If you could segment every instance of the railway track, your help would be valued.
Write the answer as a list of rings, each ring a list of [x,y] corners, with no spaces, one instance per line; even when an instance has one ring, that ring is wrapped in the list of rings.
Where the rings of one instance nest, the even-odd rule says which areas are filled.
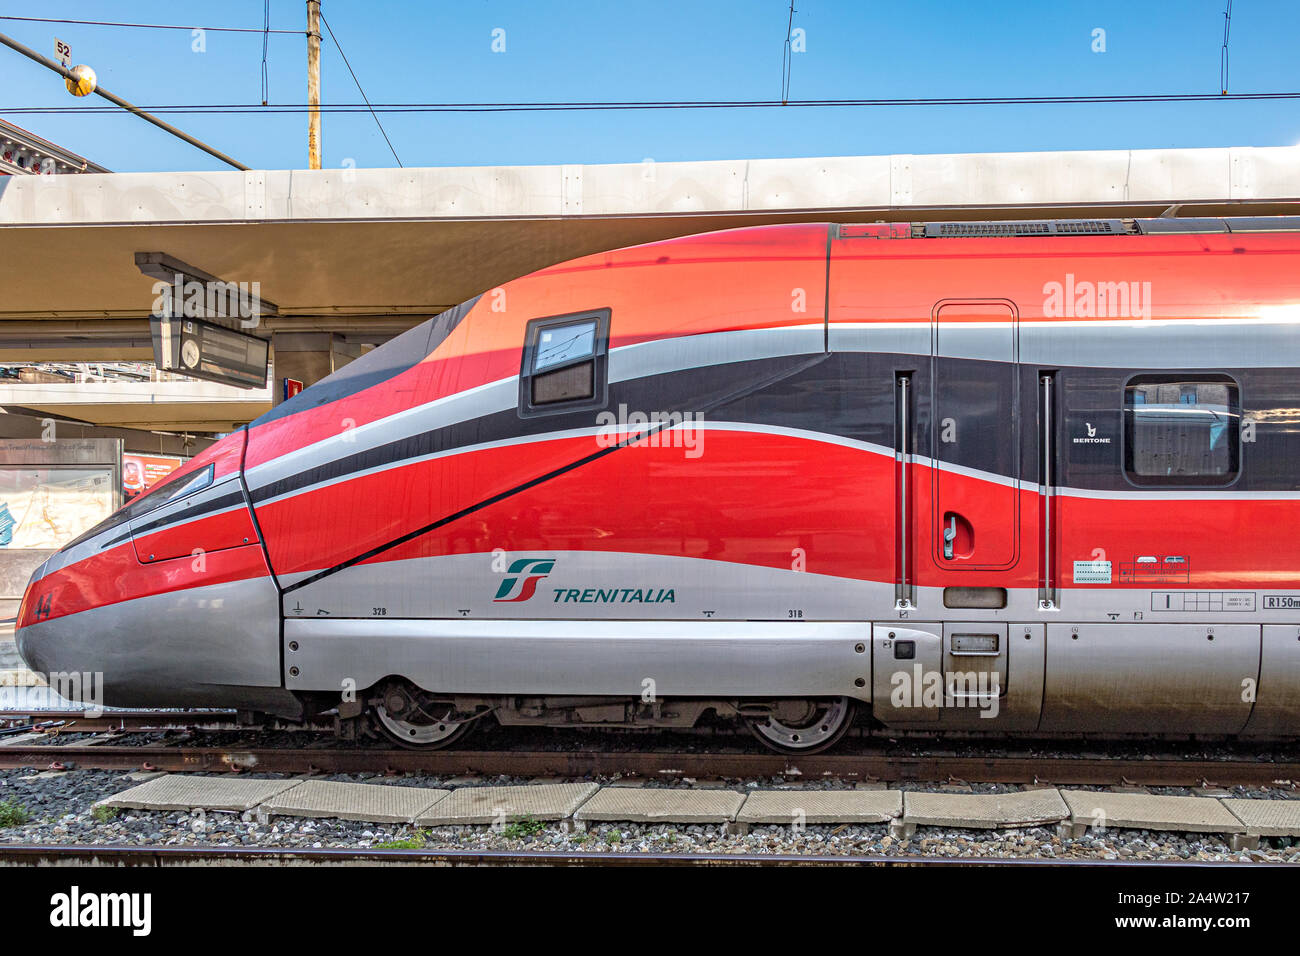
[[[123,746],[110,740],[100,744],[49,745],[43,742],[0,747],[0,770],[26,767],[115,770],[159,769],[171,772],[400,773],[586,777],[618,775],[665,779],[678,777],[751,779],[776,776],[807,779],[826,777],[857,781],[908,782],[956,781],[1007,784],[1197,786],[1290,786],[1300,782],[1300,761],[1218,760],[1108,757],[849,754],[820,754],[795,758],[766,753],[557,751],[419,751],[371,748],[254,748],[239,746]]]
[[[254,724],[238,722],[234,711],[199,712],[148,710],[101,712],[98,716],[88,717],[84,711],[74,710],[28,711],[0,711],[0,740],[5,735],[37,730],[43,731],[83,733],[123,732],[156,732],[194,730],[217,731],[239,731],[262,730],[319,733],[332,732],[332,721],[318,721],[299,724],[275,720],[260,721]]]
[[[411,866],[478,867],[526,866],[567,867],[604,866],[620,867],[659,866],[707,867],[902,867],[1097,868],[1169,866],[1211,868],[1243,866],[1234,862],[1060,860],[1039,858],[951,858],[849,855],[660,853],[615,851],[591,852],[566,851],[386,849],[363,848],[294,849],[267,847],[158,847],[0,844],[0,866],[182,867],[223,865],[288,866]]]
[[[1300,785],[1300,760],[1190,759],[1167,756],[974,755],[968,754],[831,753],[794,757],[762,752],[554,750],[419,751],[350,746],[256,747],[243,742],[211,746],[191,739],[143,745],[123,745],[112,735],[56,744],[62,735],[188,732],[249,734],[286,730],[308,735],[332,732],[332,722],[294,724],[278,722],[240,723],[232,711],[122,710],[87,718],[81,710],[59,711],[0,711],[0,770],[25,767],[222,772],[347,773],[369,772],[581,777],[590,775],[674,778],[829,777],[886,783],[956,781],[1014,784],[1193,786],[1207,785],[1230,786]],[[40,738],[19,741],[19,735],[38,733]]]

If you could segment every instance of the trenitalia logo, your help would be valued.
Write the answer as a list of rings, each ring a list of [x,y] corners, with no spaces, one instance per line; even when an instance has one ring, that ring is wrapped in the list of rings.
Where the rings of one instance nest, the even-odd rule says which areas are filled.
[[[506,603],[527,601],[534,596],[538,582],[547,576],[552,570],[555,564],[555,558],[526,558],[514,561],[507,570],[508,576],[503,580],[493,601]]]

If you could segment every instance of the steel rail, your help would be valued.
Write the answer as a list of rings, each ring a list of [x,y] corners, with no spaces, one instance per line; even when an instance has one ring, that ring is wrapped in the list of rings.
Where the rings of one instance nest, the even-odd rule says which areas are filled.
[[[334,726],[331,720],[297,723],[270,718],[241,724],[233,711],[192,712],[153,710],[121,711],[101,711],[95,716],[88,716],[81,710],[0,710],[0,736],[30,730],[54,730],[61,733],[146,732],[189,730],[254,732],[270,730],[296,732],[333,732]]]
[[[181,867],[231,864],[277,866],[347,866],[356,865],[482,867],[489,866],[610,866],[621,867],[650,866],[767,867],[774,866],[853,867],[1078,867],[1155,866],[1211,868],[1270,865],[1257,862],[1215,861],[1072,860],[1056,858],[949,858],[916,856],[689,853],[606,851],[384,849],[366,848],[192,847],[0,844],[0,866],[47,866]]]
[[[713,753],[573,751],[421,751],[373,748],[246,748],[235,746],[124,746],[111,744],[50,746],[43,744],[0,746],[0,769],[54,766],[108,770],[158,769],[171,772],[402,773],[580,777],[617,774],[646,778],[715,778],[748,779],[775,776],[800,779],[831,778],[862,781],[909,782],[958,781],[1009,784],[1195,786],[1290,786],[1300,783],[1300,761],[1144,759],[1130,758],[856,754],[820,754],[797,758],[761,753]]]

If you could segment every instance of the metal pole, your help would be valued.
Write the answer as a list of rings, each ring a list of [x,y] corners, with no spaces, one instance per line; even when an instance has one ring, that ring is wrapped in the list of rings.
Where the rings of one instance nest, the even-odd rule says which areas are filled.
[[[94,92],[113,103],[235,168],[242,170],[251,169],[223,153],[106,90],[98,85]],[[45,67],[75,82],[77,78],[70,70],[5,35],[0,32],[0,42]]]
[[[308,133],[309,169],[321,170],[321,122],[319,106],[320,102],[320,0],[307,0],[308,76],[309,129]]]
[[[907,546],[910,529],[907,495],[910,472],[910,424],[908,414],[910,403],[910,378],[904,375],[898,377],[896,395],[900,408],[900,428],[898,446],[900,451],[899,505],[898,517],[900,562],[900,587],[897,604],[901,608],[910,608],[912,593],[907,572]]]
[[[1043,541],[1042,545],[1044,585],[1043,609],[1052,609],[1055,605],[1055,591],[1053,586],[1052,551],[1053,538],[1051,520],[1054,444],[1052,416],[1053,396],[1053,380],[1051,376],[1042,376],[1040,380],[1043,405],[1043,430],[1041,438],[1043,449]]]

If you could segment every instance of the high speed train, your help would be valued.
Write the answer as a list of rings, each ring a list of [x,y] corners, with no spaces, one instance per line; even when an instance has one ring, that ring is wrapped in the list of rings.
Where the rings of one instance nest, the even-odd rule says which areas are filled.
[[[101,673],[108,705],[229,707],[296,718],[333,710],[409,746],[446,747],[478,724],[664,728],[737,720],[773,749],[804,754],[832,745],[854,724],[866,732],[1296,736],[1300,719],[1300,217],[773,225],[695,235],[588,256],[518,278],[412,328],[216,443],[156,487],[55,554],[33,574],[18,616],[17,647],[33,670]]]

